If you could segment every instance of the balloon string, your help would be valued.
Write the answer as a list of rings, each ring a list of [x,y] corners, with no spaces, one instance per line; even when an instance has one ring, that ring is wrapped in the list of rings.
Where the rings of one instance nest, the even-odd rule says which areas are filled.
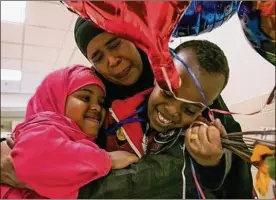
[[[206,198],[203,191],[202,190],[202,189],[196,176],[195,170],[191,157],[189,157],[192,171],[192,175],[196,186],[197,190],[200,194],[202,198],[202,199],[206,199]]]
[[[204,107],[202,108],[204,108],[208,107],[204,104],[200,102],[191,101],[186,99],[177,97],[172,89],[171,84],[168,77],[167,73],[164,67],[161,67],[161,71],[162,71],[164,77],[170,92],[171,92],[174,98],[180,101],[192,104],[198,104],[202,106]]]
[[[145,119],[139,117],[139,116],[137,117],[133,117],[136,115],[144,111],[145,110],[145,106],[140,106],[134,113],[124,119],[123,119],[116,123],[114,127],[111,128],[106,131],[107,135],[112,135],[116,134],[116,131],[122,126],[127,123],[144,122],[145,122]]]
[[[248,115],[248,116],[257,114],[261,112],[262,112],[263,109],[268,105],[272,104],[274,102],[275,98],[276,85],[275,87],[274,85],[274,88],[272,90],[265,103],[260,110],[255,111],[250,113],[243,113],[227,111],[222,110],[218,109],[210,109],[209,112],[209,116],[212,122],[214,120],[213,113],[214,112],[227,115],[231,114],[232,115],[238,114],[241,115]]]
[[[254,186],[253,188],[253,192],[252,190],[254,199],[259,199],[258,196],[257,192],[256,191]]]
[[[207,105],[207,100],[205,95],[204,92],[203,92],[199,82],[196,77],[194,73],[191,68],[187,65],[185,61],[183,61],[171,48],[170,50],[171,54],[184,66],[192,78],[197,88],[200,93],[201,98],[204,104]]]

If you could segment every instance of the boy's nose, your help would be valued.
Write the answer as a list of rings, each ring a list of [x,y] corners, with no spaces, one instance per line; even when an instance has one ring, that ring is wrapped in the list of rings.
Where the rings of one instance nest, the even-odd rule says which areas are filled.
[[[173,101],[169,101],[171,102],[167,102],[169,103],[165,105],[165,109],[167,114],[168,114],[168,118],[169,116],[171,120],[177,120],[179,117],[180,108],[177,103],[178,102]]]

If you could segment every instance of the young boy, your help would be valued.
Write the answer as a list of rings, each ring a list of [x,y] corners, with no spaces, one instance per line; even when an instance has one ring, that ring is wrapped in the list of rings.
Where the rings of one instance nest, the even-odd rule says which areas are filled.
[[[107,147],[110,151],[116,149],[128,150],[137,154],[140,158],[148,152],[158,152],[164,148],[164,143],[173,140],[178,133],[182,132],[181,129],[187,129],[196,118],[200,116],[205,107],[201,104],[203,103],[199,92],[194,82],[185,67],[176,59],[174,59],[175,66],[180,75],[182,82],[182,87],[175,91],[175,95],[179,98],[185,99],[190,101],[199,102],[195,104],[176,100],[171,92],[163,90],[157,85],[152,89],[149,89],[125,100],[114,101],[110,110],[110,115],[107,123],[108,143]],[[180,45],[175,49],[175,53],[191,68],[200,84],[201,88],[205,95],[208,105],[211,105],[213,101],[217,98],[227,83],[229,74],[229,69],[226,57],[220,48],[211,42],[198,40],[193,40]],[[217,135],[218,142],[220,142],[220,135]],[[194,127],[192,131],[197,131]]]
[[[189,103],[180,101],[174,98],[171,92],[162,90],[157,84],[153,89],[149,89],[125,100],[114,101],[111,108],[106,127],[108,136],[107,143],[107,150],[112,151],[120,149],[135,153],[140,158],[147,153],[158,153],[174,145],[181,134],[185,131],[185,146],[191,156],[196,162],[193,162],[200,178],[201,185],[211,190],[215,190],[221,187],[231,167],[231,153],[222,149],[220,138],[221,134],[227,134],[219,120],[216,120],[214,124],[210,126],[189,127],[194,121],[199,118],[206,107],[201,104],[203,103],[199,92],[194,82],[185,67],[176,59],[174,59],[175,66],[180,75],[182,82],[182,86],[174,92],[177,97],[198,103]],[[227,60],[222,50],[216,45],[208,41],[194,40],[179,45],[174,52],[192,69],[198,81],[205,96],[208,107],[217,98],[226,85],[229,77],[229,69]],[[192,180],[188,178],[184,188],[189,187]],[[186,164],[188,168],[185,172],[185,177],[193,166]]]

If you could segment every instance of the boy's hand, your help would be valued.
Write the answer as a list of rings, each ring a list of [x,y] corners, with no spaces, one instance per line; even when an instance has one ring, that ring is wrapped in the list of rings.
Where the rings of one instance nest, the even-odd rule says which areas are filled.
[[[210,126],[203,126],[203,125],[190,128],[186,131],[185,136],[185,144],[188,151],[191,155],[196,161],[199,164],[203,166],[214,166],[218,164],[223,154],[223,151],[221,143],[221,135],[225,135],[226,133],[225,129],[224,128],[219,119],[218,119]]]
[[[137,163],[139,159],[135,154],[130,153],[126,151],[114,151],[112,152],[108,152],[110,156],[112,163],[112,169],[121,169],[126,167],[134,163]]]

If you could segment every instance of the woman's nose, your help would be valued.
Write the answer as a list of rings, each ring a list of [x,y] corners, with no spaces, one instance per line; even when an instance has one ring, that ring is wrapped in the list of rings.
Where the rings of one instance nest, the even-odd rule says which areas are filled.
[[[109,67],[113,68],[116,67],[121,63],[122,59],[114,55],[110,55],[112,54],[108,55],[108,61]]]

